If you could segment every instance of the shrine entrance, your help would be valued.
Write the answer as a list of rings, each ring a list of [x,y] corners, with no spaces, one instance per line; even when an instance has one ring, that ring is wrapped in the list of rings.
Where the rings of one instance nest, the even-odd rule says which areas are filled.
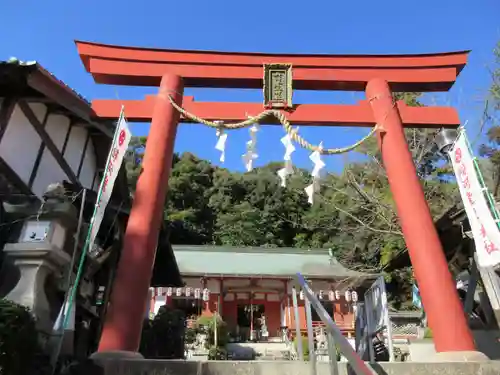
[[[237,329],[240,342],[251,341],[260,341],[264,336],[262,330],[262,317],[265,316],[265,304],[237,304]]]
[[[93,102],[94,112],[101,118],[116,119],[123,104],[128,121],[151,121],[141,174],[137,183],[135,198],[128,222],[121,256],[98,352],[121,351],[137,352],[148,293],[172,159],[178,122],[199,122],[218,129],[218,133],[259,123],[282,125],[291,141],[313,152],[318,163],[321,155],[342,153],[353,149],[364,140],[346,148],[329,148],[325,145],[313,145],[303,139],[293,125],[370,127],[377,137],[390,186],[436,348],[438,352],[475,351],[474,342],[459,300],[404,134],[404,127],[435,128],[457,128],[460,123],[456,110],[449,107],[408,107],[402,102],[394,102],[392,91],[428,92],[449,90],[466,63],[468,52],[416,55],[365,56],[361,55],[284,55],[166,50],[122,47],[77,41],[77,47],[85,67],[97,83],[134,86],[159,86],[159,94],[140,100],[97,100]],[[184,86],[193,87],[263,89],[264,103],[215,103],[197,102],[191,97],[183,97]],[[354,105],[293,104],[291,92],[295,90],[325,90],[364,91],[367,99]],[[305,190],[312,201],[318,186],[315,167],[312,184]],[[285,180],[292,164],[286,162],[280,177]],[[254,150],[250,147],[245,159],[251,167]]]

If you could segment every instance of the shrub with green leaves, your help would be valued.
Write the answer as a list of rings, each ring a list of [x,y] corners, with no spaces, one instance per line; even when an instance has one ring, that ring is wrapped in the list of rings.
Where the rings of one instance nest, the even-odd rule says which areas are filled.
[[[221,317],[217,313],[215,320],[213,316],[202,316],[197,320],[196,324],[199,330],[205,332],[207,335],[206,349],[210,349],[215,343],[215,325],[217,332],[217,347],[224,347],[229,340],[229,330],[226,322],[223,321]]]
[[[16,375],[29,374],[35,368],[39,350],[38,333],[33,316],[26,307],[5,299],[0,299],[0,375]]]
[[[433,338],[433,334],[431,329],[428,327],[426,327],[424,333],[424,338]]]
[[[183,311],[167,306],[162,306],[153,321],[147,321],[143,327],[140,351],[146,358],[159,359],[180,359],[184,357],[184,351],[185,317]]]
[[[213,346],[209,348],[208,359],[211,360],[227,360],[228,355],[226,349],[222,347],[218,346],[219,347]]]
[[[298,340],[300,339],[302,343],[302,348],[304,356],[304,361],[308,361],[309,359],[309,343],[308,338],[304,336],[300,336],[300,338],[296,337],[294,339],[294,346],[298,354]]]

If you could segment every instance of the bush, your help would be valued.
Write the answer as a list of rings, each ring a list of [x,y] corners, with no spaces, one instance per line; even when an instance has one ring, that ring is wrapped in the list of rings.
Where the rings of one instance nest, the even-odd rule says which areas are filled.
[[[206,346],[208,350],[215,345],[215,324],[217,328],[217,347],[225,347],[229,340],[229,332],[228,328],[227,323],[223,321],[220,315],[216,315],[216,319],[212,316],[203,316],[198,319],[196,323],[197,329],[207,334],[207,339]]]
[[[40,356],[40,348],[38,340],[38,333],[33,316],[26,307],[5,299],[0,299],[0,374],[5,375],[13,375],[30,374],[35,368]]]
[[[217,347],[213,346],[209,348],[208,359],[211,360],[227,360],[227,353],[226,349],[222,347]]]
[[[162,306],[153,321],[144,322],[140,348],[140,352],[145,358],[168,359],[180,359],[184,358],[184,339],[185,321],[184,312],[168,306]]]
[[[213,325],[213,316],[200,316],[196,321],[196,328],[200,331],[207,332],[210,325]]]
[[[295,337],[294,340],[294,346],[298,354],[298,340],[300,339],[302,343],[302,347],[304,356],[304,361],[308,361],[309,359],[309,343],[307,337],[302,336],[298,337]]]
[[[424,331],[424,338],[433,338],[433,334],[431,329],[428,327],[426,327]]]
[[[196,342],[196,339],[197,331],[196,327],[188,327],[190,328],[186,328],[185,337],[185,343],[188,344],[192,344]]]

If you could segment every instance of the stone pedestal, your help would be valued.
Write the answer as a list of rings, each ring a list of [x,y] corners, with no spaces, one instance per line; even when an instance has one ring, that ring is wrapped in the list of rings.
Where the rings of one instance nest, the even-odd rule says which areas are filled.
[[[52,273],[57,274],[62,267],[70,262],[70,256],[62,251],[55,251],[47,244],[25,244],[17,243],[15,244],[7,244],[4,249],[5,253],[10,257],[14,266],[19,272],[19,280],[14,288],[7,294],[5,298],[28,307],[33,313],[37,320],[37,324],[38,328],[46,332],[51,332],[53,322],[51,318],[52,309],[46,297],[45,284],[48,275]]]

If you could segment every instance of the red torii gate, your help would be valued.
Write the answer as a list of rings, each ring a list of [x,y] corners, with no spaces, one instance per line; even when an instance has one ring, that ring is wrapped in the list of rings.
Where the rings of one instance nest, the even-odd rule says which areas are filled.
[[[292,124],[334,126],[344,125],[372,127],[379,123],[378,138],[384,164],[421,295],[438,352],[460,352],[475,351],[475,346],[426,201],[404,136],[403,127],[437,128],[446,127],[457,128],[460,123],[456,110],[448,107],[406,107],[403,102],[393,103],[392,91],[432,92],[449,90],[466,63],[468,52],[414,55],[288,55],[168,50],[107,45],[77,41],[77,48],[85,67],[97,83],[138,86],[159,86],[159,95],[131,101],[95,100],[93,105],[96,115],[102,118],[116,118],[123,104],[130,121],[152,121],[145,152],[142,172],[137,183],[136,192],[125,235],[123,248],[99,347],[99,352],[122,351],[137,352],[139,344],[142,325],[172,159],[177,126],[181,114],[171,105],[169,96],[188,111],[208,120],[245,121],[248,113],[255,115],[263,111],[263,105],[258,103],[200,103],[189,97],[183,98],[183,87],[263,88],[263,75],[275,68],[293,81],[293,89],[317,90],[365,91],[368,100],[355,105],[334,105],[290,104],[291,96],[276,104],[267,92],[267,105],[283,107]]]

